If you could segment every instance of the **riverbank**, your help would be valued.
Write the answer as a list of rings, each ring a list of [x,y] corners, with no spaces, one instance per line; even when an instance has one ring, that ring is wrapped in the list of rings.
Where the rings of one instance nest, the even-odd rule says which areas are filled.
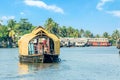
[[[60,38],[60,46],[63,47],[85,47],[94,46],[98,47],[97,46],[99,47],[100,46],[102,47],[107,46],[105,47],[110,46],[116,46],[116,44],[114,44],[107,38]],[[0,48],[13,48],[18,47],[18,46],[17,42],[11,43],[11,44],[7,42],[0,42]]]

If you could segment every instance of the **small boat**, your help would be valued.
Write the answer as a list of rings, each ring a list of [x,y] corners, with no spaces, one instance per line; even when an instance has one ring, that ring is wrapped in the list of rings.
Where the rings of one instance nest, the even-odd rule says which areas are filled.
[[[53,34],[49,33],[43,28],[40,26],[36,28],[31,32],[31,33],[23,35],[18,42],[19,50],[19,58],[20,62],[38,62],[36,63],[40,62],[44,63],[45,62],[54,62],[59,61],[60,49],[60,41],[58,37]]]

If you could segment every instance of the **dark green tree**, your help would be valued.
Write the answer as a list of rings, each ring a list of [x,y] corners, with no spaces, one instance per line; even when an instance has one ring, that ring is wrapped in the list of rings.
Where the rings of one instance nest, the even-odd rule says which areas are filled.
[[[120,31],[119,30],[115,30],[114,32],[113,30],[112,39],[117,40],[119,37],[120,39]]]
[[[0,28],[0,47],[7,47],[7,44],[8,40],[7,42],[8,38],[8,30],[7,26],[3,25],[1,25]]]
[[[28,23],[28,19],[23,18],[21,19],[20,20],[16,26],[16,30],[19,30],[17,31],[18,35],[23,35],[31,32],[35,27],[36,26],[33,26],[29,21]]]
[[[109,38],[110,35],[106,32],[103,33],[103,38]]]
[[[94,36],[96,37],[94,38],[100,38],[100,35],[98,34]]]
[[[89,38],[91,38],[93,36],[91,32],[88,30],[87,29],[84,33],[84,37]]]
[[[67,33],[67,29],[66,26],[62,26],[64,27],[60,27],[60,29],[59,33],[60,37],[68,37]]]

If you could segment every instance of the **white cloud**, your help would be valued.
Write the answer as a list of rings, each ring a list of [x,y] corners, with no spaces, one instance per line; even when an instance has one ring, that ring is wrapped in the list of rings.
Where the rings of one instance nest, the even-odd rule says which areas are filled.
[[[14,16],[3,16],[2,15],[1,20],[5,20],[14,19],[16,17]]]
[[[96,8],[101,11],[103,10],[103,6],[108,2],[111,2],[115,0],[102,0],[97,4]],[[103,11],[114,16],[119,17],[120,17],[120,10],[116,10],[108,11],[105,10]]]
[[[14,16],[4,16],[0,17],[0,24],[6,24],[9,19],[14,19],[16,17]]]
[[[62,8],[58,7],[55,5],[48,5],[42,1],[40,0],[24,0],[25,4],[31,6],[35,6],[41,8],[42,8],[56,12],[61,13],[63,14],[64,12]]]
[[[108,14],[112,14],[113,16],[120,17],[120,10],[115,10],[113,11],[106,11]]]
[[[20,12],[21,16],[22,15],[26,14],[24,12]]]
[[[96,8],[99,10],[103,10],[103,5],[104,7],[105,3],[114,1],[112,0],[102,0],[97,4]]]

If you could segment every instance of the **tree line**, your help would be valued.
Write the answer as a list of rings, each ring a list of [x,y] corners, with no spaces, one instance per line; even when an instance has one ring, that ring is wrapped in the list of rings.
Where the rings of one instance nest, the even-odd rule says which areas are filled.
[[[11,19],[9,20],[8,20],[6,25],[4,25],[0,24],[0,47],[17,47],[17,42],[19,38],[23,35],[31,32],[31,31],[36,27],[32,25],[28,20],[29,19],[20,19],[20,21],[19,22],[15,21],[17,20]],[[1,22],[2,24],[2,19]]]
[[[61,37],[68,37],[81,38],[85,37],[86,38],[108,38],[110,42],[114,45],[115,45],[117,39],[120,38],[120,31],[118,30],[114,30],[112,34],[111,35],[107,32],[105,32],[101,35],[99,34],[95,35],[89,30],[80,29],[76,29],[72,26],[61,26],[51,18],[49,18],[45,21],[44,26],[44,28],[49,32],[54,34],[60,38]],[[5,25],[0,24],[0,47],[12,47],[17,46],[17,42],[19,38],[23,35],[31,32],[36,26],[35,26],[31,23],[27,20],[29,19],[21,18],[23,19],[19,19],[21,20],[17,22],[16,20],[12,19],[8,20],[7,24]],[[1,20],[0,20],[1,22],[3,21]]]

